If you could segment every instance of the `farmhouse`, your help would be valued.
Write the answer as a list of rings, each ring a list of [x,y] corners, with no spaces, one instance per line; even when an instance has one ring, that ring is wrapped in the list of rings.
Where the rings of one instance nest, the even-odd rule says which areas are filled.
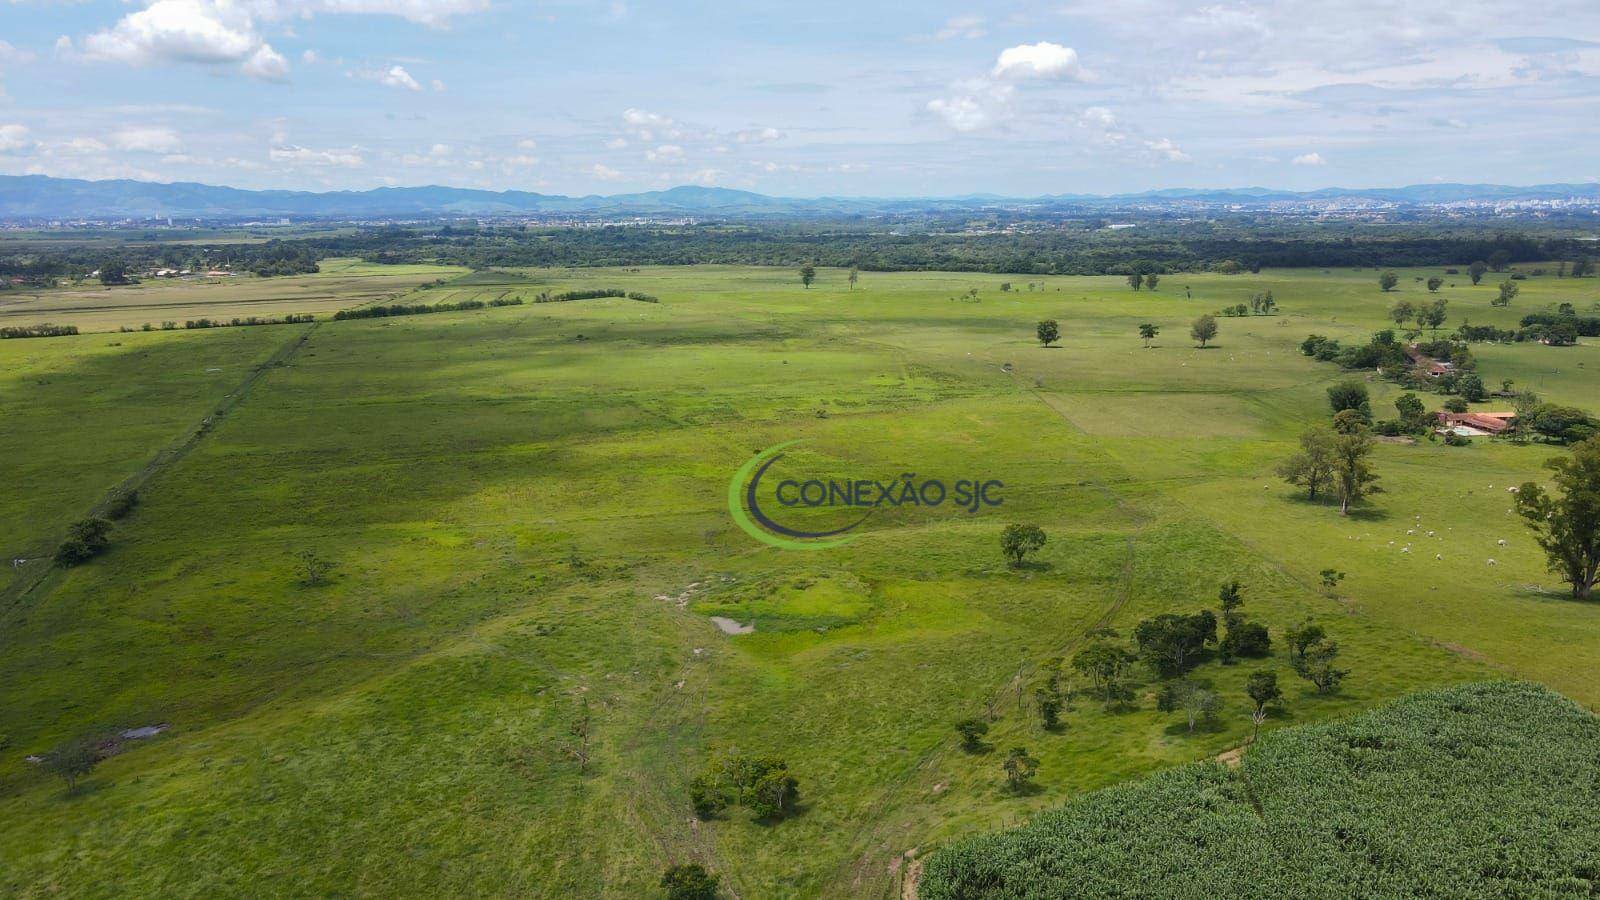
[[[1425,371],[1430,378],[1437,378],[1449,373],[1453,370],[1453,364],[1446,362],[1440,362],[1424,354],[1414,345],[1409,345],[1404,349],[1407,355],[1417,367]]]
[[[1440,411],[1437,415],[1441,429],[1469,436],[1492,436],[1501,434],[1510,429],[1514,423],[1515,414],[1511,412],[1479,412],[1455,413]]]

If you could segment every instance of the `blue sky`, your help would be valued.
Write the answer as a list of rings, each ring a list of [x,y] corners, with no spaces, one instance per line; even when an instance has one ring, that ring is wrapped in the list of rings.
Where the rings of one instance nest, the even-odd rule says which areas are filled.
[[[1584,182],[1600,176],[1600,2],[1475,0],[1214,2],[1057,0],[1045,3],[711,2],[440,0],[0,0],[0,173],[199,181],[262,188],[330,189],[429,184],[580,194],[711,184],[793,196],[1103,193],[1185,186],[1359,187],[1435,181]]]

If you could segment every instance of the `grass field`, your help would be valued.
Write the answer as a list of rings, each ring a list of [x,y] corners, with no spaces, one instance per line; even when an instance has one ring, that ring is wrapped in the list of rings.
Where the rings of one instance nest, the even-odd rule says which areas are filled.
[[[175,322],[181,329],[185,321],[206,318],[225,321],[237,317],[281,318],[288,315],[329,314],[341,308],[393,298],[431,281],[463,274],[463,269],[446,266],[379,266],[352,259],[324,259],[317,274],[260,278],[247,274],[231,277],[183,279],[152,279],[136,284],[110,287],[87,281],[80,285],[36,291],[0,292],[0,326],[50,323],[76,326],[82,331],[118,331],[121,327],[141,328],[147,323],[158,330],[164,322]]]
[[[1167,276],[1153,296],[1114,278],[1032,277],[1042,290],[1000,293],[1001,276],[866,272],[857,291],[830,269],[807,291],[788,270],[697,267],[480,273],[405,297],[426,304],[603,286],[655,294],[660,304],[611,299],[303,325],[0,341],[0,414],[8,423],[0,449],[18,473],[0,489],[0,550],[35,556],[111,487],[143,471],[142,501],[92,564],[47,575],[0,612],[0,894],[299,894],[617,896],[647,895],[670,861],[702,861],[742,896],[891,896],[907,855],[1011,824],[1082,793],[1237,747],[1251,731],[1242,682],[1255,665],[1201,668],[1227,700],[1218,728],[1190,735],[1141,688],[1136,710],[1112,714],[1079,699],[1059,733],[1044,732],[1024,703],[1045,661],[1069,654],[1090,627],[1214,605],[1218,582],[1236,576],[1248,585],[1246,612],[1275,633],[1310,615],[1340,641],[1352,674],[1339,694],[1316,696],[1275,657],[1289,698],[1270,728],[1351,714],[1423,687],[1506,674],[1540,682],[1591,708],[1600,701],[1600,606],[1570,603],[1509,507],[1505,487],[1537,476],[1552,447],[1382,445],[1376,463],[1387,491],[1351,518],[1303,501],[1270,474],[1308,424],[1326,418],[1325,387],[1349,374],[1297,353],[1308,331],[1357,341],[1385,323],[1389,303],[1372,270]],[[970,515],[908,508],[873,516],[852,544],[809,553],[766,548],[735,528],[725,507],[728,478],[753,452],[796,438],[795,462],[824,471],[1004,479],[1006,505]],[[803,811],[779,823],[691,819],[687,786],[716,749],[781,754],[800,780]],[[1483,374],[1593,409],[1600,394],[1600,344],[1565,348],[1526,344],[1481,350]],[[1452,320],[1504,324],[1561,300],[1586,308],[1600,298],[1600,281],[1529,278],[1509,311],[1463,277],[1444,289]],[[160,737],[127,743],[71,795],[23,759],[74,736],[168,722]],[[1041,762],[1037,793],[1015,798],[1004,789],[999,755],[961,752],[951,723],[988,709],[996,748],[1025,744]],[[1270,287],[1281,315],[1223,320],[1214,349],[1194,349],[1187,322]],[[998,531],[1009,521],[1037,522],[1050,536],[1034,567],[1009,569],[998,554]],[[441,276],[406,269],[345,279],[320,312]],[[562,750],[585,707],[593,717],[593,761],[585,773]],[[302,586],[292,554],[310,547],[337,565],[328,584]],[[1039,348],[1032,327],[1042,317],[1061,321],[1061,347]],[[1334,597],[1315,584],[1329,565],[1349,573]],[[1386,416],[1398,389],[1374,381],[1374,407]],[[723,635],[711,615],[756,625],[753,634]],[[1422,296],[1421,270],[1402,272],[1400,296]],[[1156,348],[1142,349],[1137,325],[1160,324]],[[245,286],[339,280],[327,264],[322,275]],[[219,310],[243,300],[206,287]]]

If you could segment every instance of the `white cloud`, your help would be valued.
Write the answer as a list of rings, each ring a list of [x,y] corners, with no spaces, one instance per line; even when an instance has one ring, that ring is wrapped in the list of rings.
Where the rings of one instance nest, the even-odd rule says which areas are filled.
[[[1010,104],[1013,94],[1012,85],[995,83],[986,79],[972,79],[953,85],[951,94],[928,102],[925,108],[954,130],[968,133],[983,130],[1011,116]]]
[[[623,113],[622,118],[625,126],[635,138],[641,141],[651,141],[659,137],[670,139],[678,139],[685,133],[675,121],[668,117],[650,111],[634,108],[628,108]]]
[[[1191,158],[1168,138],[1162,138],[1154,140],[1146,140],[1144,143],[1147,150],[1164,160],[1174,162],[1188,162]]]
[[[629,144],[627,140],[623,138],[618,137],[608,140],[605,145],[608,149],[621,149],[626,148]]]
[[[253,0],[252,4],[264,18],[287,18],[293,16],[309,16],[315,13],[394,16],[419,24],[435,27],[443,26],[453,17],[484,11],[490,7],[488,0]]]
[[[442,93],[446,91],[446,85],[441,79],[432,79],[430,83],[431,88],[436,93]]]
[[[602,164],[596,163],[590,167],[587,171],[589,175],[595,178],[606,181],[614,181],[619,180],[623,177],[621,172],[617,170]]]
[[[713,185],[723,177],[723,172],[713,168],[704,168],[695,171],[689,174],[688,179],[691,183],[707,186]]]
[[[1303,166],[1322,166],[1326,164],[1325,160],[1317,151],[1296,156],[1291,161],[1292,165]]]
[[[516,146],[521,150],[532,150],[537,149],[538,145],[534,139],[533,138],[519,140]]]
[[[138,65],[184,63],[212,66],[236,65],[248,77],[279,82],[288,76],[289,62],[262,37],[257,23],[311,18],[317,14],[386,15],[433,27],[443,26],[453,17],[488,9],[490,0],[146,0],[143,8],[123,16],[113,25],[84,37],[81,52],[86,59]],[[58,54],[69,55],[74,52],[72,39],[63,35],[55,44]],[[308,65],[318,59],[314,51],[306,50],[301,57]],[[443,91],[442,82],[434,82],[434,90]],[[285,34],[293,36],[293,29],[283,28]],[[405,83],[406,89],[421,90]]]
[[[316,51],[311,49],[302,50],[301,59],[306,64],[314,64],[319,61],[319,57]]]
[[[56,152],[74,155],[92,155],[106,152],[108,148],[106,144],[96,139],[87,137],[74,138],[51,145],[52,152]]]
[[[215,66],[235,64],[248,76],[278,81],[288,73],[287,61],[259,36],[247,8],[222,0],[157,0],[143,9],[127,15],[110,28],[88,35],[83,42],[83,54],[89,59],[139,65],[163,63],[190,63]]]
[[[1082,68],[1075,49],[1048,42],[1041,42],[1034,44],[1025,44],[1007,48],[1001,52],[991,73],[992,77],[1016,80],[1062,80],[1081,81],[1088,80],[1088,73]]]
[[[743,144],[757,144],[773,142],[780,140],[785,136],[783,132],[775,128],[767,127],[763,128],[748,129],[735,132],[733,136],[736,142]]]
[[[974,39],[983,37],[987,33],[984,26],[985,20],[983,16],[975,14],[961,14],[947,19],[943,26],[932,36],[934,40],[943,41],[959,38]]]
[[[0,39],[0,66],[32,62],[35,57],[32,52],[19,49],[3,39]]]
[[[242,72],[251,77],[268,81],[285,81],[289,72],[289,65],[285,58],[264,42],[241,67]]]
[[[1107,129],[1116,127],[1117,119],[1112,111],[1102,106],[1093,106],[1085,109],[1080,117],[1080,124]]]
[[[416,92],[421,91],[422,87],[416,80],[403,66],[397,64],[384,71],[374,74],[375,79],[384,85]]]
[[[26,126],[17,124],[0,125],[0,153],[13,153],[30,148],[35,144],[28,138],[30,131]]]
[[[990,124],[992,119],[989,113],[974,96],[957,96],[946,98],[937,98],[927,103],[927,109],[944,120],[946,124],[957,131],[968,132],[979,130]]]
[[[537,157],[524,154],[520,154],[502,158],[499,160],[504,166],[514,168],[530,168],[538,165],[540,161]]]
[[[647,160],[658,162],[682,160],[684,153],[682,146],[664,144],[646,152]]]
[[[353,148],[349,150],[315,150],[303,147],[290,145],[273,147],[268,153],[271,161],[299,166],[338,168],[362,168],[366,163],[360,152]]]
[[[131,152],[169,154],[183,152],[183,142],[177,133],[171,128],[156,126],[130,126],[118,130],[111,136],[112,142],[118,149]]]

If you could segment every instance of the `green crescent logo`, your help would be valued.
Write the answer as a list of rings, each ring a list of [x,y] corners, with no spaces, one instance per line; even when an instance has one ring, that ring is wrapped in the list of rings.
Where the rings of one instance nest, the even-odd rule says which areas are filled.
[[[728,488],[728,506],[730,514],[741,530],[760,541],[774,547],[793,550],[817,550],[841,546],[853,540],[857,535],[834,537],[856,527],[865,517],[847,527],[823,532],[802,532],[782,526],[771,520],[760,510],[756,497],[756,487],[767,468],[781,456],[784,449],[801,442],[794,440],[770,447],[757,454],[738,469],[730,481]]]

